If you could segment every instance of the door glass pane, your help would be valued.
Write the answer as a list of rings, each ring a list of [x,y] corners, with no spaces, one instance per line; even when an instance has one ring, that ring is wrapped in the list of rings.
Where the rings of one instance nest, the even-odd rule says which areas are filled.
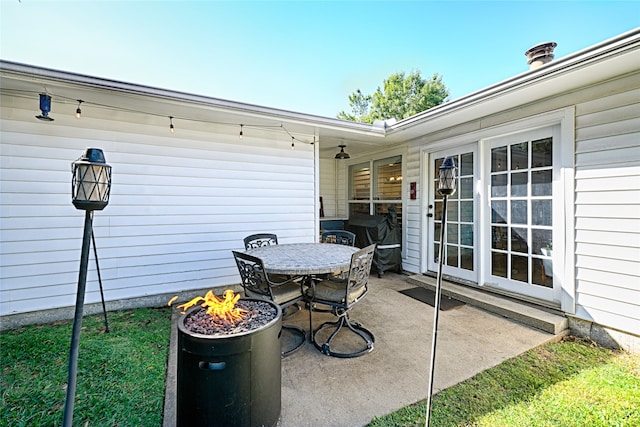
[[[449,200],[448,202],[447,213],[447,223],[456,222],[456,224],[459,220],[458,215],[458,202]]]
[[[467,270],[474,271],[474,252],[472,248],[468,248],[460,247],[460,268]]]
[[[458,175],[462,176],[469,175],[473,176],[473,153],[467,153],[460,155],[459,173]]]
[[[543,254],[543,251],[551,247],[552,237],[552,230],[547,228],[546,229],[538,228],[532,228],[532,253],[539,255]]]
[[[527,224],[527,210],[528,204],[527,200],[513,200],[511,203],[511,223],[518,224]]]
[[[460,202],[460,221],[463,222],[473,222],[474,220],[474,208],[473,201],[464,201]]]
[[[507,239],[508,227],[500,226],[492,226],[492,248],[495,249],[505,250],[508,249],[508,241]]]
[[[552,226],[552,199],[544,199],[542,200],[532,200],[532,225],[545,225]]]
[[[540,170],[532,171],[532,196],[552,196],[552,172],[551,168],[546,170]]]
[[[469,246],[473,246],[474,239],[473,238],[473,225],[471,224],[461,224],[460,227],[460,244],[462,245]]]
[[[507,168],[507,147],[506,146],[502,147],[498,147],[491,150],[491,172],[496,172],[505,171]]]
[[[526,197],[528,189],[528,174],[525,170],[525,172],[513,173],[511,175],[511,196],[522,196]]]
[[[511,228],[511,252],[519,252],[527,254],[528,252],[528,247],[527,228],[517,228],[513,227],[515,228]]]
[[[446,243],[451,244],[457,244],[459,240],[458,231],[458,224],[456,223],[447,222],[447,239]]]
[[[491,274],[495,276],[500,277],[507,278],[507,254],[505,253],[492,252],[491,259],[492,257],[491,270]]]
[[[492,213],[492,217],[491,222],[494,223],[503,223],[503,224],[507,223],[507,201],[501,200],[496,200],[491,202]]]
[[[511,167],[510,169],[513,170],[528,169],[528,142],[523,142],[523,143],[511,145],[510,159]]]
[[[446,245],[446,252],[447,250],[446,259],[446,265],[454,267],[458,267],[458,247],[454,245]]]
[[[491,193],[492,197],[503,197],[507,196],[507,182],[508,174],[499,174],[491,176]]]
[[[511,279],[523,282],[528,282],[528,258],[524,256],[512,255],[511,258]]]
[[[460,198],[464,199],[465,198],[473,198],[473,178],[471,177],[467,177],[465,178],[461,178],[459,181],[460,186],[459,186],[458,190],[460,194]]]
[[[545,138],[538,140],[532,141],[532,164],[531,164],[533,168],[544,167],[548,167],[552,166],[552,138]]]

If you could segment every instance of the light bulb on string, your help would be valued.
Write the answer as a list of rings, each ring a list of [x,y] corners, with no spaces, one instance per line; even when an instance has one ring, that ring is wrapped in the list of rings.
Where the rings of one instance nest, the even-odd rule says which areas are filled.
[[[291,149],[294,150],[295,148],[295,146],[294,137],[292,137]]]
[[[244,138],[243,137],[243,124],[240,124],[239,140],[240,139]]]
[[[169,116],[170,122],[170,126],[169,128],[171,133],[173,134],[175,131],[175,129],[172,121],[173,117],[171,116]]]
[[[82,110],[81,112],[80,104],[85,101],[78,99],[78,106],[76,110],[75,116],[77,119],[81,118]]]

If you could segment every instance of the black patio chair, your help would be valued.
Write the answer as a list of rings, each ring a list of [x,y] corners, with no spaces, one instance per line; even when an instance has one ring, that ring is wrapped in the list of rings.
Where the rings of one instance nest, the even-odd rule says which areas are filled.
[[[311,339],[315,347],[325,354],[331,356],[345,358],[361,356],[373,350],[375,338],[373,334],[359,323],[350,321],[349,313],[352,308],[368,294],[368,282],[376,245],[375,243],[354,253],[352,257],[349,271],[345,279],[341,281],[331,280],[324,280],[319,282],[311,281],[311,286],[305,290],[305,295],[309,304],[309,319]],[[364,346],[351,352],[336,351],[331,348],[332,342],[344,327],[352,332],[364,342]],[[322,304],[330,307],[333,314],[338,317],[337,321],[323,323],[317,329],[313,329],[313,308],[315,304]],[[323,343],[317,343],[317,334],[328,328],[334,329]]]
[[[299,277],[292,277],[283,282],[272,282],[264,269],[263,263],[261,259],[241,252],[232,251],[241,279],[244,292],[246,297],[255,298],[262,298],[271,300],[280,306],[284,313],[286,309],[295,305],[304,298]],[[293,348],[282,351],[282,357],[286,357],[298,350],[303,346],[306,340],[306,333],[303,329],[293,325],[288,325],[282,324],[283,330],[288,330],[295,337],[299,337],[299,342],[295,344]]]
[[[259,233],[257,234],[249,235],[243,239],[245,248],[247,250],[253,249],[265,246],[277,245],[278,243],[277,235],[269,233]],[[296,304],[289,307],[285,310],[283,310],[283,319],[287,319],[290,318],[302,309],[299,305]],[[283,275],[277,274],[279,275],[271,275],[270,279],[275,282],[284,282],[292,278],[291,276]]]
[[[256,248],[264,246],[274,245],[278,244],[277,234],[261,233],[248,236],[244,238],[244,245],[247,250]]]
[[[355,246],[355,242],[356,238],[355,234],[349,231],[343,230],[329,230],[323,232],[321,236],[323,243],[332,243],[350,246]]]

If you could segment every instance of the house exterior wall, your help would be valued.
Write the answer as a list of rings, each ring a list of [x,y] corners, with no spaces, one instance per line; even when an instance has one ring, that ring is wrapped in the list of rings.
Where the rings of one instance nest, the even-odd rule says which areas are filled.
[[[623,83],[624,91],[615,90],[601,97],[576,105],[575,183],[576,241],[575,251],[576,273],[576,318],[640,335],[640,72]]]
[[[640,335],[640,105],[640,71],[581,90],[557,95],[536,103],[525,105],[425,135],[409,143],[404,182],[419,182],[417,200],[406,200],[407,223],[405,233],[407,250],[402,268],[413,273],[424,273],[425,246],[424,223],[427,196],[424,185],[427,165],[422,161],[423,153],[442,148],[447,144],[468,144],[499,135],[506,130],[517,131],[517,124],[536,117],[543,117],[553,111],[565,111],[573,114],[565,127],[575,122],[575,129],[563,129],[562,149],[572,156],[563,175],[566,201],[558,200],[568,206],[567,212],[572,216],[562,224],[568,237],[565,251],[563,287],[570,295],[563,305],[564,311],[580,319],[595,322],[607,327]],[[571,140],[565,135],[576,135]]]
[[[257,232],[274,232],[281,242],[314,242],[316,222],[314,146],[300,143],[292,151],[290,137],[254,130],[239,143],[237,135],[210,131],[206,125],[199,124],[192,129],[181,127],[173,135],[168,132],[168,125],[158,126],[119,120],[116,113],[112,119],[83,118],[79,120],[70,115],[54,114],[56,122],[44,123],[34,119],[34,111],[14,106],[10,96],[3,96],[0,126],[0,199],[0,316],[75,305],[84,213],[71,205],[71,164],[89,146],[103,149],[114,176],[109,206],[94,214],[94,231],[106,301],[115,301],[237,284],[240,280],[230,251],[243,248],[242,237]],[[93,253],[90,258],[86,297],[87,304],[101,301]]]

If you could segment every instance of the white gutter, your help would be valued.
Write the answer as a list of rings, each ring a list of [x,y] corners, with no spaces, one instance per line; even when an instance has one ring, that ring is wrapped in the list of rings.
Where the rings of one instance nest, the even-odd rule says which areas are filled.
[[[31,80],[38,78],[63,84],[83,86],[90,89],[99,89],[131,95],[153,97],[175,102],[182,102],[228,112],[236,112],[240,114],[256,116],[311,126],[383,137],[386,129],[372,125],[295,112],[206,96],[113,80],[35,66],[0,59],[0,72],[7,77],[13,77]]]

